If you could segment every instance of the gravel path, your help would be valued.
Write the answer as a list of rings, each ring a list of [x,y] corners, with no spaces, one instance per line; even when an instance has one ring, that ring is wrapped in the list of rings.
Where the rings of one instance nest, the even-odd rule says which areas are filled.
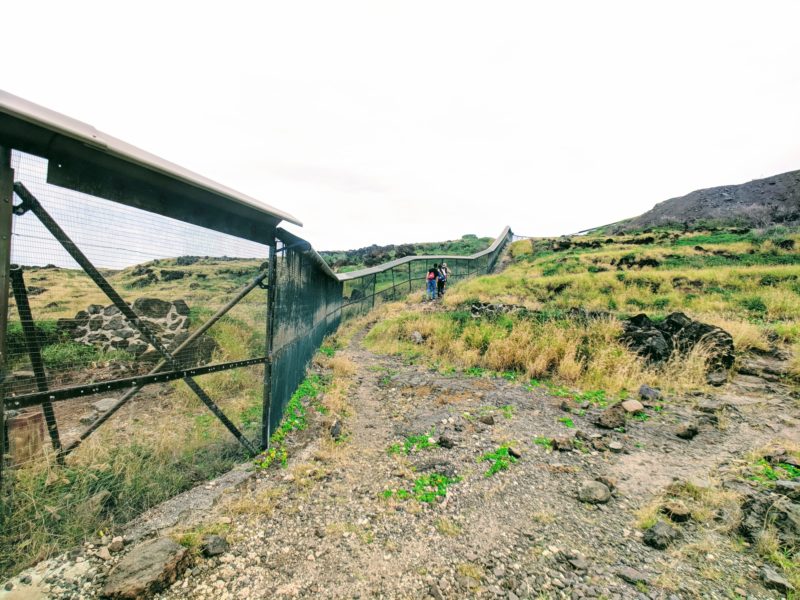
[[[376,356],[363,348],[363,331],[343,353],[358,366],[352,401],[353,413],[345,424],[347,439],[332,456],[312,444],[293,460],[288,471],[272,471],[252,481],[252,496],[269,499],[275,506],[264,514],[236,515],[228,554],[204,561],[160,598],[494,598],[727,598],[743,590],[755,598],[780,597],[762,588],[758,580],[759,562],[752,553],[735,551],[721,533],[714,551],[691,550],[701,532],[688,526],[681,546],[665,552],[642,544],[642,533],[635,527],[635,512],[672,479],[704,480],[714,468],[775,437],[799,435],[790,417],[782,426],[778,416],[797,410],[792,400],[769,389],[752,392],[746,410],[711,405],[725,420],[724,429],[711,418],[692,442],[674,436],[675,423],[700,414],[687,403],[677,403],[645,422],[632,422],[625,434],[597,429],[592,423],[596,410],[572,416],[574,429],[563,424],[562,400],[502,379],[446,377],[391,357]],[[430,503],[397,498],[397,490],[413,491],[414,482],[431,473],[462,479],[448,487],[446,496]],[[522,455],[519,460],[491,477],[483,475],[490,464],[478,458],[509,443]],[[618,487],[608,504],[588,504],[577,499],[582,483],[597,479]],[[585,450],[552,451],[533,442],[537,438],[576,434]],[[388,448],[418,434],[447,445],[390,454]],[[621,445],[620,452],[596,451],[591,446],[606,447]],[[728,396],[739,399],[736,383],[727,390]]]

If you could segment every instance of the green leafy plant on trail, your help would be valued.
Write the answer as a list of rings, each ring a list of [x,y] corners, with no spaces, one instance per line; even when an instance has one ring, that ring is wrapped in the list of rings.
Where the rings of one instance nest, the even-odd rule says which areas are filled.
[[[397,454],[402,454],[407,455],[414,451],[427,449],[435,447],[438,444],[430,441],[435,434],[435,430],[431,429],[430,433],[417,435],[407,436],[403,442],[390,445],[386,452],[390,455]]]
[[[490,477],[500,471],[508,469],[511,464],[517,462],[518,459],[510,454],[508,446],[504,445],[494,451],[483,455],[479,459],[479,461],[489,461],[492,463],[489,469],[483,474],[487,477]]]
[[[568,428],[573,428],[576,426],[575,425],[572,419],[568,417],[563,417],[559,419],[558,420],[558,421]]]
[[[397,490],[385,490],[381,495],[385,500],[393,497],[399,500],[405,500],[413,498],[421,502],[430,503],[435,502],[437,498],[446,496],[448,486],[455,484],[461,481],[460,477],[451,478],[441,474],[434,473],[429,475],[422,476],[415,480],[412,490],[399,489]]]

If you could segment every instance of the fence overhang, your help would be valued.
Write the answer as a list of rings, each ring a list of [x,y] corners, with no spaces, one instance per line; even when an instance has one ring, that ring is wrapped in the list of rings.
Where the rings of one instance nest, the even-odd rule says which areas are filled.
[[[0,90],[0,145],[13,148],[48,159],[47,182],[56,185],[225,233],[262,243],[270,236],[281,221],[302,225],[296,217],[199,175],[102,132],[89,125]]]

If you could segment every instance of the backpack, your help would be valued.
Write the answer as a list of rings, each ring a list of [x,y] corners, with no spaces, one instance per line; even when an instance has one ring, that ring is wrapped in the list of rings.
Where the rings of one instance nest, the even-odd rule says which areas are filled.
[[[430,281],[434,279],[435,277],[434,273],[432,272],[428,272],[427,277],[427,281]]]

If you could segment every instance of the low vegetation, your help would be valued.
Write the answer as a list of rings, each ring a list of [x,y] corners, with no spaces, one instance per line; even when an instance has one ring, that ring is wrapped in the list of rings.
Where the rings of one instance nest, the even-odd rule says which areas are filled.
[[[659,367],[648,364],[619,341],[624,319],[643,311],[656,322],[678,310],[697,320],[722,327],[732,335],[737,353],[766,350],[775,345],[787,347],[800,345],[800,254],[797,249],[798,233],[779,229],[762,233],[700,232],[663,232],[613,238],[594,235],[554,240],[522,240],[511,245],[512,263],[501,273],[468,280],[450,289],[439,312],[409,310],[418,300],[414,294],[409,304],[397,303],[382,306],[383,317],[365,340],[375,351],[426,358],[444,371],[458,367],[468,374],[498,373],[544,380],[582,392],[593,391],[623,397],[643,383],[674,392],[704,389],[707,356],[702,346]],[[470,307],[477,302],[501,303],[525,310],[473,315]],[[800,363],[794,358],[793,373],[800,374]]]

